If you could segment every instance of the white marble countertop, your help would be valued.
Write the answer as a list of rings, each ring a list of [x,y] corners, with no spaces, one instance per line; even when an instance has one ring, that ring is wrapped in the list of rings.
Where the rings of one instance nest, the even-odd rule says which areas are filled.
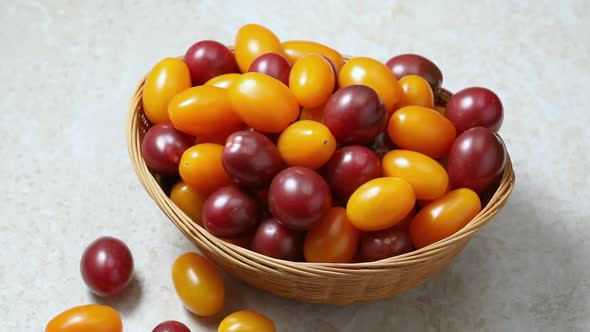
[[[477,234],[455,262],[429,282],[398,297],[375,303],[349,306],[309,305],[275,297],[227,277],[227,311],[243,308],[255,309],[274,319],[280,331],[578,331],[590,330],[590,213],[587,205],[590,198],[590,102],[588,98],[590,70],[590,3],[586,1],[562,1],[544,5],[535,1],[485,1],[472,6],[461,0],[424,2],[380,1],[250,1],[165,1],[100,1],[22,1],[0,0],[0,171],[2,175],[0,197],[0,331],[41,331],[49,319],[66,308],[85,303],[108,303],[122,312],[126,331],[150,331],[161,320],[176,319],[185,322],[194,331],[215,331],[218,320],[197,318],[186,312],[173,291],[169,267],[177,255],[195,248],[164,216],[140,186],[128,159],[125,141],[125,120],[128,100],[138,80],[152,65],[165,56],[182,54],[194,41],[213,38],[230,44],[239,26],[252,21],[266,25],[283,39],[309,39],[324,42],[347,54],[372,56],[384,61],[397,53],[416,52],[432,59],[444,70],[445,87],[453,91],[476,84],[496,90],[505,105],[505,120],[501,132],[511,153],[517,176],[517,187],[501,214]],[[125,240],[134,253],[137,280],[127,292],[115,299],[102,300],[89,295],[79,273],[79,257],[87,244],[100,235],[112,235]]]

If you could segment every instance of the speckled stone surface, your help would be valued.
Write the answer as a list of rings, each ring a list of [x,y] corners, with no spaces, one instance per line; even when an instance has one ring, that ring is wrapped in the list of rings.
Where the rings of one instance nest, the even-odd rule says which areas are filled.
[[[544,3],[533,1],[484,1],[471,5],[466,1],[290,1],[159,1],[22,1],[4,0],[0,2],[0,186],[0,331],[41,331],[49,319],[66,308],[85,303],[108,303],[122,312],[126,332],[150,331],[160,320],[181,319],[194,331],[215,331],[220,317],[199,319],[185,311],[174,292],[170,275],[171,262],[181,253],[195,249],[158,209],[141,187],[132,170],[125,146],[125,121],[128,99],[139,78],[162,57],[182,54],[194,41],[213,38],[230,44],[239,26],[254,21],[271,27],[281,39],[310,39],[324,42],[347,54],[371,56],[383,60],[402,52],[417,52],[434,60],[446,74],[444,86],[453,91],[475,84],[491,88],[501,96],[506,112],[502,135],[512,156],[518,184],[505,209],[474,238],[453,264],[427,283],[396,298],[375,303],[349,306],[309,305],[278,298],[227,277],[227,305],[222,314],[244,308],[257,310],[272,318],[281,331],[590,331],[590,211],[587,204],[590,199],[590,102],[588,98],[590,70],[590,4],[587,0]],[[135,254],[136,278],[130,289],[118,298],[103,300],[88,294],[79,273],[79,258],[86,245],[101,234],[123,238]]]

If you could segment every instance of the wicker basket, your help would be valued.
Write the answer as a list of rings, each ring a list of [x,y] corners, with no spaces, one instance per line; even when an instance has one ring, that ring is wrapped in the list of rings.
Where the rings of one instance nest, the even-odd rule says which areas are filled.
[[[474,233],[492,219],[504,205],[514,186],[515,177],[509,155],[507,159],[506,168],[498,188],[489,202],[475,218],[461,230],[448,238],[418,250],[406,254],[375,262],[359,263],[313,263],[285,261],[265,256],[219,239],[195,223],[176,206],[163,191],[158,179],[148,169],[141,155],[141,140],[150,125],[142,110],[142,95],[145,79],[144,77],[135,90],[129,106],[128,121],[126,130],[129,153],[135,171],[142,185],[160,208],[176,226],[212,261],[231,275],[261,289],[267,290],[273,294],[306,302],[343,304],[372,301],[391,297],[423,283],[446,266],[463,249]],[[444,106],[452,94],[442,88],[436,97],[436,104]]]

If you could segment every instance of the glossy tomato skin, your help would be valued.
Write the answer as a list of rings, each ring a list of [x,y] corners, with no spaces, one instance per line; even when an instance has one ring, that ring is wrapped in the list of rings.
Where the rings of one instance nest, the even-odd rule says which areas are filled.
[[[323,122],[330,130],[338,142],[344,144],[367,144],[385,128],[387,119],[387,114],[384,107],[375,91],[369,87],[362,85],[351,85],[340,89],[329,98],[324,108]]]
[[[413,250],[413,246],[408,231],[400,228],[396,225],[396,226],[383,230],[375,232],[366,232],[361,235],[360,246],[360,252],[361,260],[367,262],[380,260],[407,253]]]
[[[141,147],[142,155],[147,165],[153,172],[163,175],[173,174],[177,172],[179,163],[185,150],[192,146],[193,142],[192,137],[183,133],[176,129],[170,124],[165,123],[156,125],[150,128],[142,140]]]
[[[175,289],[177,294],[187,309],[198,316],[212,316],[219,312],[223,306],[225,298],[225,288],[221,274],[217,268],[204,257],[198,254],[189,252],[178,257],[174,263],[172,269],[172,276]]]
[[[488,89],[480,87],[470,87],[453,94],[447,103],[446,108],[446,117],[454,124],[459,134],[468,129],[476,127],[486,127],[495,132],[499,130],[503,121],[503,106],[499,97],[492,91]]]
[[[481,192],[489,188],[494,182],[500,178],[505,168],[507,156],[505,147],[503,142],[499,136],[487,128],[481,127],[477,127],[469,129],[457,137],[451,148],[449,154],[447,167],[449,176],[454,187],[461,188],[469,188],[477,192]]]
[[[80,270],[84,281],[93,293],[99,296],[111,296],[122,292],[132,280],[134,263],[133,258],[129,249],[121,240],[111,237],[101,237],[90,244],[83,253],[80,264]]]
[[[217,87],[227,89],[236,81],[241,77],[241,74],[233,73],[228,73],[230,74],[225,74],[214,77],[207,81],[204,85]]]
[[[224,186],[232,184],[232,180],[225,170],[222,161],[223,146],[218,144],[208,143],[202,143],[191,147],[184,152],[179,167],[179,172],[182,179],[195,190],[204,194],[208,194]]]
[[[341,54],[335,50],[329,47],[319,43],[310,41],[294,40],[290,41],[287,41],[282,44],[287,57],[292,64],[296,62],[303,57],[310,54],[320,54],[324,56],[330,60],[334,65],[336,69],[336,73],[343,66],[344,60]]]
[[[324,104],[331,95],[334,89],[336,78],[332,66],[328,60],[322,56],[317,54],[311,54],[303,57],[295,63],[289,77],[289,86],[301,106],[305,108],[315,108]]]
[[[341,201],[346,202],[355,190],[363,184],[375,178],[381,177],[382,173],[380,160],[373,151],[363,146],[355,145],[351,146],[344,146],[336,151],[330,160],[325,166],[323,170],[324,177],[335,194]]]
[[[403,149],[419,152],[435,159],[445,156],[448,152],[452,144],[456,137],[456,130],[453,124],[443,116],[434,110],[417,106],[407,106],[398,110],[391,116],[388,126],[388,133],[393,143]]]
[[[146,116],[152,124],[169,123],[170,119],[168,113],[168,104],[175,95],[191,87],[191,81],[189,69],[184,61],[174,58],[166,58],[156,65],[147,76],[144,86],[142,98],[143,109]]]
[[[381,159],[388,152],[397,148],[390,138],[387,132],[383,131],[376,136],[368,145],[370,149],[374,151],[377,156]]]
[[[416,75],[407,75],[400,79],[399,82],[403,92],[398,105],[399,107],[412,106],[420,106],[429,108],[433,108],[434,104],[434,95],[432,89],[427,81],[421,77]]]
[[[414,218],[410,225],[410,235],[415,248],[421,248],[448,237],[461,229],[471,221],[481,211],[481,203],[477,194],[471,190],[466,188],[460,188],[452,191],[422,208]]]
[[[289,78],[291,70],[291,65],[287,59],[283,56],[279,54],[275,53],[267,53],[258,57],[254,60],[249,68],[248,72],[257,72],[265,74],[275,78],[280,81],[285,85],[289,85]]]
[[[120,316],[116,310],[108,306],[102,305],[83,305],[71,308],[61,313],[48,322],[44,332],[123,332],[123,324]]]
[[[276,328],[272,320],[257,312],[248,310],[235,312],[223,319],[218,328],[218,332],[276,332]]]
[[[269,207],[272,214],[279,222],[288,227],[293,229],[302,230],[308,229],[314,224],[321,220],[331,207],[332,201],[332,197],[330,189],[327,184],[321,176],[315,172],[309,169],[301,167],[290,167],[277,174],[271,183],[269,190]]]
[[[172,320],[168,320],[170,321],[165,321],[159,324],[154,328],[152,332],[191,332],[189,328],[187,326],[180,322]]]
[[[410,75],[417,75],[425,79],[430,85],[435,94],[439,91],[443,81],[443,76],[441,71],[433,62],[426,58],[415,54],[400,54],[402,55],[395,56],[386,62],[386,64],[397,78],[400,79],[405,76]]]
[[[288,228],[280,223],[274,218],[270,218],[260,223],[252,241],[252,250],[259,253],[267,256],[285,260],[296,261],[302,260],[303,252],[303,245],[304,233],[298,230]]]
[[[246,130],[236,132],[228,137],[226,144],[223,150],[222,161],[225,169],[232,178],[235,183],[243,187],[252,188],[264,188],[268,186],[274,177],[283,167],[283,162],[277,147],[273,144],[271,140],[264,135],[254,131]]]
[[[254,24],[246,24],[240,28],[236,36],[235,43],[235,57],[242,73],[246,73],[256,58],[267,53],[275,53],[285,57],[282,45],[276,35],[270,30],[260,25]]]
[[[221,237],[235,237],[244,233],[255,226],[259,220],[260,214],[260,208],[256,199],[251,195],[236,186],[226,186],[217,190],[210,195],[203,206],[203,223],[206,229],[214,235]]]
[[[210,40],[204,40],[196,43],[189,48],[184,56],[184,60],[189,69],[193,86],[201,85],[213,78],[220,75],[239,72],[236,60],[230,49],[224,45],[216,41]]]
[[[199,192],[190,187],[186,182],[180,181],[173,186],[170,193],[170,199],[189,217],[195,222],[200,225],[202,225],[202,210],[204,203],[207,199],[207,195]]]
[[[314,225],[307,233],[304,242],[304,257],[307,262],[340,263],[351,263],[358,248],[359,235],[361,233],[351,224],[346,215],[346,210],[341,207],[333,207],[324,217],[321,221]]]
[[[313,169],[317,169],[323,166],[330,158],[336,149],[336,141],[329,128],[319,122],[308,120],[302,120],[293,123],[283,131],[279,138],[277,146],[283,160],[290,166],[299,166]]]

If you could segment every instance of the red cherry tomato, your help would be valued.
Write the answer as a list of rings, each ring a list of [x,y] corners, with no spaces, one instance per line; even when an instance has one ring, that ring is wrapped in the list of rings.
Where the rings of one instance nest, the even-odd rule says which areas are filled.
[[[74,307],[61,313],[48,322],[44,332],[123,332],[123,326],[121,318],[117,311],[108,306],[102,305],[81,305],[83,306]]]
[[[442,84],[443,78],[442,72],[440,70],[433,62],[428,59],[418,55],[412,54],[403,54],[394,57],[387,61],[386,65],[390,68],[394,75],[399,79],[408,75],[417,75],[423,78],[428,82],[435,93],[438,92]]]
[[[412,243],[408,231],[401,228],[396,225],[396,226],[381,231],[373,232],[366,232],[361,235],[360,248],[361,259],[366,262],[375,261],[403,254],[413,250]]]
[[[142,155],[147,165],[153,172],[164,175],[173,174],[178,172],[178,166],[184,151],[193,145],[193,138],[175,129],[171,124],[165,124],[159,124],[151,127],[145,135],[142,141],[141,146]]]
[[[210,40],[204,40],[196,43],[189,48],[185,54],[184,59],[189,69],[193,86],[201,85],[213,78],[222,74],[235,73],[239,72],[235,57],[229,48],[219,42]]]
[[[182,323],[177,321],[169,320],[170,321],[165,321],[161,323],[154,328],[152,332],[191,332],[189,328],[185,325]]]
[[[449,100],[446,107],[446,116],[455,126],[458,132],[461,133],[468,129],[476,127],[486,127],[495,132],[499,130],[503,121],[503,107],[500,98],[492,91],[488,89],[479,87],[470,87],[462,90],[454,94]]]
[[[260,208],[256,199],[244,191],[235,186],[227,186],[219,189],[211,194],[206,201],[203,207],[203,223],[207,230],[214,235],[222,237],[235,237],[244,233],[256,225],[259,220],[260,214]]]
[[[303,245],[304,233],[300,231],[288,228],[281,224],[275,218],[271,218],[264,221],[259,225],[252,242],[252,250],[259,253],[267,256],[285,260],[295,261],[299,261],[303,255]]]
[[[346,210],[341,207],[333,207],[322,220],[313,226],[308,232],[304,241],[304,256],[307,262],[340,263],[347,263],[351,262],[358,248],[359,232],[350,222],[346,215]]]
[[[248,72],[257,72],[265,74],[277,79],[286,85],[289,85],[289,78],[291,70],[291,65],[287,59],[281,55],[276,53],[267,53],[257,57],[254,61],[250,66]]]

